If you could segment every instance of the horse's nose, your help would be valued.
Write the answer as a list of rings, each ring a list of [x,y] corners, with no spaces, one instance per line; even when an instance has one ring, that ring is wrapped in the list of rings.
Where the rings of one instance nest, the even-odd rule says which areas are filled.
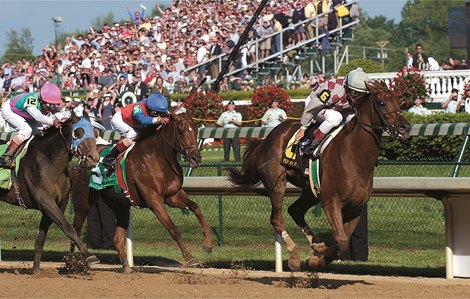
[[[399,128],[399,132],[402,137],[407,138],[408,138],[411,130],[411,126],[408,122],[400,124]]]

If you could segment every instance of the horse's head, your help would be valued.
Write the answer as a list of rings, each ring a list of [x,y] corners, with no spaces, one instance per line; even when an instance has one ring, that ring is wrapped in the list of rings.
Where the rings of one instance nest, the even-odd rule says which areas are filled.
[[[62,130],[65,134],[69,135],[70,141],[70,152],[76,157],[80,158],[80,163],[85,163],[86,168],[92,168],[98,163],[99,159],[99,154],[97,150],[93,127],[87,114],[85,116],[79,117],[72,113],[71,117],[64,122]]]
[[[406,139],[409,137],[411,126],[409,122],[400,110],[400,102],[398,97],[393,94],[384,81],[373,81],[366,84],[366,86],[370,93],[371,94],[358,104],[357,111],[358,109],[357,115],[359,122],[363,125],[379,130],[388,132],[391,137],[395,138]],[[364,118],[370,118],[369,122]]]
[[[198,131],[197,127],[191,118],[189,114],[183,113],[181,114],[171,114],[171,118],[174,123],[176,134],[177,135],[178,149],[182,154],[184,159],[189,162],[190,167],[194,168],[198,167],[202,159],[202,157],[197,144],[197,137]]]

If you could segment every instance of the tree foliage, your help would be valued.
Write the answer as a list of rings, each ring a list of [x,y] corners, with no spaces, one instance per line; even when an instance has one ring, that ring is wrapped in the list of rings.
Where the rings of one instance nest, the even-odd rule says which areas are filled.
[[[448,26],[448,9],[452,7],[465,7],[465,0],[448,0],[444,1],[436,0],[408,0],[402,10],[402,19],[398,24],[393,21],[382,16],[371,18],[366,13],[362,12],[360,24],[355,31],[355,37],[352,45],[364,47],[373,47],[378,48],[376,42],[385,40],[390,41],[385,48],[394,49],[387,52],[388,58],[385,62],[385,71],[399,71],[404,64],[406,51],[415,52],[415,46],[418,42],[423,45],[425,54],[434,58],[440,63],[447,62],[449,57],[453,57],[460,60],[465,58],[466,54],[464,50],[460,49],[449,49]],[[361,55],[361,53],[353,53],[357,55]]]
[[[106,24],[110,25],[111,27],[114,22],[115,22],[115,17],[114,15],[110,10],[107,15],[100,17],[96,17],[92,22],[93,27],[98,29],[101,28]]]
[[[29,28],[22,28],[19,32],[13,29],[7,32],[7,41],[5,44],[6,49],[1,61],[6,61],[15,62],[20,59],[24,57],[27,59],[31,59],[34,58],[33,51],[34,48],[33,43],[34,39]]]

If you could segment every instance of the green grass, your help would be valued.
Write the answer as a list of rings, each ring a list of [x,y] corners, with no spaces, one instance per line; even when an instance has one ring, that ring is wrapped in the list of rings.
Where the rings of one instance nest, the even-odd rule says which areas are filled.
[[[442,205],[439,201],[428,198],[371,198],[368,208],[369,230],[369,261],[364,263],[344,262],[336,262],[329,266],[326,270],[346,273],[378,274],[445,277],[445,255],[444,214]],[[257,269],[274,270],[274,233],[269,221],[271,207],[268,198],[253,196],[194,196],[193,198],[200,206],[213,232],[214,249],[212,254],[206,254],[201,250],[202,238],[197,220],[194,216],[177,209],[169,209],[170,215],[182,233],[183,239],[196,257],[208,266],[217,267],[230,267],[231,262],[240,262]],[[180,251],[177,245],[148,209],[133,209],[133,221],[135,260],[138,265],[173,263],[182,259]],[[3,260],[32,260],[34,244],[40,217],[40,212],[20,209],[2,202],[0,206],[0,242]],[[445,165],[429,166],[379,165],[376,171],[377,176],[411,175],[428,176],[446,176],[451,170],[453,166]],[[48,235],[45,246],[44,260],[61,260],[63,255],[68,249],[69,241],[54,224]],[[193,175],[200,176],[219,175],[222,171],[223,150],[217,151],[202,151],[204,163],[212,162],[209,167],[201,167],[195,170]],[[300,249],[301,257],[306,259],[310,254],[310,249],[305,238],[288,215],[285,208],[284,217],[287,230]],[[329,225],[323,213],[318,217],[314,215],[313,211],[309,211],[306,218],[319,240],[330,240]],[[104,262],[119,263],[114,251],[93,250]],[[222,218],[219,218],[219,203],[223,205]],[[287,197],[285,207],[296,199]],[[287,260],[288,254],[284,247],[282,259]],[[71,220],[72,216],[68,208],[67,219]]]

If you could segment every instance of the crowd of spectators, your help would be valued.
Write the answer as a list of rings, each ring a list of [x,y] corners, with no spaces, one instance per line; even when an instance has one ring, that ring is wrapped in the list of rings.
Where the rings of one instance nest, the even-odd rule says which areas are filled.
[[[7,62],[0,68],[0,96],[6,96],[20,92],[36,91],[43,82],[53,82],[66,91],[87,90],[87,97],[98,97],[98,103],[104,94],[114,91],[118,99],[124,90],[134,92],[139,100],[157,89],[170,93],[186,93],[206,75],[214,78],[218,75],[220,67],[218,60],[187,70],[192,67],[224,53],[229,53],[236,44],[250,19],[261,1],[250,1],[246,0],[228,1],[199,0],[195,1],[172,1],[170,6],[164,10],[156,6],[159,16],[151,17],[146,6],[141,5],[135,13],[128,9],[129,20],[105,25],[100,28],[91,28],[84,34],[75,33],[65,38],[65,42],[54,46],[44,47],[35,61],[28,61],[23,57],[14,64]],[[291,28],[283,41],[277,36],[262,42],[258,55],[264,57],[279,50],[281,41],[287,45],[305,40],[311,33],[313,24],[297,26],[293,25],[343,2],[342,0],[272,0],[265,8],[250,34],[250,40],[257,39],[285,28]],[[238,67],[249,63],[256,59],[255,46],[243,47],[241,53],[234,65]],[[248,72],[240,72],[238,78],[251,79]],[[250,89],[249,84],[243,84],[239,79],[239,89]],[[222,82],[221,90],[227,89],[228,81]],[[321,26],[338,26],[331,21]]]

